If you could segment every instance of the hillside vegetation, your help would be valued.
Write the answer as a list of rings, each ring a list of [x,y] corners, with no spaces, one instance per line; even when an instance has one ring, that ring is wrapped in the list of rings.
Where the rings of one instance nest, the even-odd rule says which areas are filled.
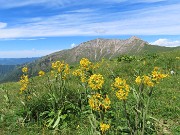
[[[15,81],[15,79],[13,78],[17,77],[17,70],[19,66],[20,68],[22,64],[26,64],[36,60],[39,58],[37,57],[33,57],[35,58],[0,58],[0,83],[5,82],[11,81]]]
[[[21,75],[19,82],[0,84],[0,128],[1,134],[18,134],[26,135],[42,134],[49,135],[53,134],[74,135],[114,135],[127,135],[131,134],[142,135],[160,135],[164,134],[175,135],[180,135],[180,93],[180,49],[176,48],[175,50],[158,53],[153,52],[149,53],[145,51],[140,55],[134,55],[122,54],[117,56],[112,59],[99,59],[96,63],[84,58],[80,59],[79,64],[69,65],[60,58],[48,65],[49,72],[45,73],[44,69],[40,69],[36,77],[27,76],[31,70],[26,65],[19,74]]]
[[[12,71],[13,71],[13,68],[14,70],[16,66],[14,65],[0,65],[0,81],[2,81],[2,79],[6,77],[7,73],[8,73]]]

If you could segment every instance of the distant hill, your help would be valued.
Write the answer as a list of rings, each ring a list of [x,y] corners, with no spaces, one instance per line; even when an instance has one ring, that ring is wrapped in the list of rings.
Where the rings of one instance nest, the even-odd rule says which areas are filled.
[[[81,43],[81,44],[71,49],[64,50],[57,52],[51,54],[43,57],[28,64],[30,76],[37,75],[37,73],[40,69],[45,71],[49,71],[50,70],[50,66],[53,61],[59,60],[63,60],[68,63],[71,64],[79,62],[80,59],[84,57],[88,58],[92,61],[98,61],[102,59],[102,58],[111,59],[115,57],[117,57],[124,54],[137,55],[145,53],[154,53],[170,51],[178,49],[179,47],[171,47],[173,48],[167,47],[163,47],[152,45],[151,45],[147,42],[137,37],[134,36],[130,38],[125,40],[115,39],[96,39]],[[21,74],[22,74],[21,70],[22,66],[20,66],[15,69],[4,78],[3,81],[11,81],[18,80]]]
[[[4,80],[4,78],[11,78],[11,77],[13,71],[17,71],[17,67],[23,64],[26,64],[38,59],[38,57],[35,57],[31,58],[0,58],[0,82]]]
[[[31,62],[39,58],[40,57],[35,57],[31,58],[0,58],[0,65],[21,65],[22,64]]]

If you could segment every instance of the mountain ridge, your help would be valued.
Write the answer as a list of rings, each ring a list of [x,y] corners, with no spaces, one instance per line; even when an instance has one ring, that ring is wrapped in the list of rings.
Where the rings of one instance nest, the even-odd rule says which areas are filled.
[[[133,52],[135,51],[138,53],[145,44],[149,44],[148,42],[144,41],[137,37],[134,36],[130,38],[125,40],[117,39],[109,39],[99,38],[84,42],[81,43],[77,46],[73,48],[56,52],[46,56],[44,57],[51,59],[51,60],[55,60],[57,56],[60,58],[64,59],[68,62],[72,63],[77,61],[81,59],[83,56],[95,61],[99,60],[103,57],[108,58],[109,56],[109,59],[114,57],[119,54],[127,53],[128,50]],[[70,58],[63,56],[66,55],[67,55],[67,53],[72,54]],[[137,48],[136,49],[136,50],[133,49]]]

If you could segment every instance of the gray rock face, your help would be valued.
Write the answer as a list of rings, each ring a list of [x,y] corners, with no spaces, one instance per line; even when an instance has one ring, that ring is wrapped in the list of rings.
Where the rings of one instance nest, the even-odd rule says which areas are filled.
[[[137,37],[134,36],[130,38],[125,40],[113,39],[104,39],[100,38],[93,40],[81,43],[81,44],[71,49],[63,51],[57,52],[54,54],[48,56],[53,58],[51,59],[56,59],[52,57],[54,57],[65,60],[68,62],[74,62],[78,61],[83,57],[90,58],[88,59],[95,60],[99,60],[103,58],[107,58],[111,59],[111,58],[121,54],[135,53],[134,54],[139,52],[143,48],[145,44],[149,44]]]

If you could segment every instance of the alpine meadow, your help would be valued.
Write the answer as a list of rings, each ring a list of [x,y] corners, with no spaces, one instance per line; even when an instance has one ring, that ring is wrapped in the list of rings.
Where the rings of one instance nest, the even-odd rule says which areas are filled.
[[[112,52],[117,45],[123,51],[123,46],[112,40],[108,42],[100,42],[105,40],[96,39],[98,44],[91,46],[94,41],[88,41],[88,45],[81,45],[66,51],[70,52],[80,47],[83,52],[90,50],[88,53],[92,55],[88,57],[87,53],[77,59],[77,61],[67,63],[69,58],[63,60],[63,55],[67,54],[63,51],[57,52],[30,63],[19,66],[16,70],[20,75],[18,82],[9,82],[0,84],[1,100],[1,108],[0,112],[1,122],[0,124],[1,134],[26,134],[30,135],[39,134],[48,135],[46,134],[82,135],[86,134],[93,135],[112,135],[129,134],[133,135],[156,134],[171,134],[178,135],[180,132],[179,120],[180,108],[180,97],[179,90],[180,76],[179,72],[180,66],[180,51],[179,47],[161,49],[161,47],[150,45],[140,39],[132,37],[132,38],[120,42],[127,42],[124,48],[130,47],[135,46],[133,52],[130,48],[123,52],[115,53],[108,51],[110,47]],[[100,45],[104,45],[103,49],[98,52],[100,53],[92,54]],[[49,67],[43,65],[41,61],[46,61]],[[106,46],[110,42],[117,43]],[[102,54],[105,57],[98,57]],[[55,60],[49,60],[50,57]],[[42,65],[38,67],[33,65]],[[138,47],[138,51],[134,50]],[[130,53],[130,49],[134,54]],[[107,54],[101,52],[109,52]],[[34,67],[34,75],[32,70]],[[93,54],[95,57],[91,58]],[[12,74],[17,72],[13,71]]]
[[[0,0],[0,135],[180,135],[180,0]]]

